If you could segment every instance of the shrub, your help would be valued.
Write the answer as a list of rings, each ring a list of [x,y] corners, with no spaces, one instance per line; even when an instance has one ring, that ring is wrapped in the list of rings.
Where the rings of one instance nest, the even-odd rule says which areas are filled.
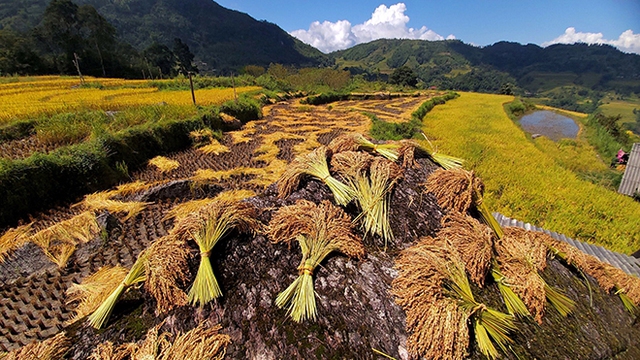
[[[237,101],[231,100],[226,102],[221,106],[220,111],[233,116],[243,122],[243,123],[248,121],[262,118],[262,113],[260,104],[257,100],[247,97],[242,96]]]

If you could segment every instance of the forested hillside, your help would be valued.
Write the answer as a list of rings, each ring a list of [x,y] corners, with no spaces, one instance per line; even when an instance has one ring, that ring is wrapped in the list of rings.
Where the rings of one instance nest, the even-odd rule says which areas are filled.
[[[300,66],[315,66],[329,63],[328,57],[311,47],[297,40],[276,25],[263,21],[257,21],[246,14],[224,8],[210,0],[140,0],[122,1],[100,0],[79,0],[74,2],[85,13],[97,10],[100,17],[106,19],[110,41],[117,39],[123,46],[132,46],[138,53],[150,49],[152,55],[176,49],[177,38],[194,54],[194,61],[202,71],[224,71],[250,64],[266,66],[272,63]],[[20,64],[29,63],[29,67],[15,66],[3,72],[32,73],[51,73],[53,69],[42,69],[27,61],[32,52],[49,53],[51,49],[42,49],[42,45],[31,41],[44,25],[45,11],[50,2],[46,0],[0,0],[0,49],[13,49],[11,59]],[[67,16],[68,22],[82,21],[74,14]],[[56,30],[59,39],[61,31],[67,30],[70,26],[62,26]],[[59,0],[53,0],[54,4],[64,2]],[[149,71],[143,63],[140,68]],[[154,63],[153,71],[160,65]],[[60,73],[68,73],[67,68]],[[87,31],[77,30],[81,34]]]
[[[417,77],[428,86],[486,92],[497,92],[513,90],[502,86],[509,84],[531,93],[549,90],[564,85],[574,85],[582,87],[586,90],[603,91],[614,90],[621,93],[640,93],[640,56],[623,53],[611,46],[578,44],[569,45],[557,44],[545,48],[532,44],[525,45],[509,42],[501,42],[485,47],[476,47],[457,40],[433,41],[382,39],[331,54],[341,66],[350,70],[354,73],[363,73],[372,77],[388,75],[394,70],[405,65],[415,70]]]

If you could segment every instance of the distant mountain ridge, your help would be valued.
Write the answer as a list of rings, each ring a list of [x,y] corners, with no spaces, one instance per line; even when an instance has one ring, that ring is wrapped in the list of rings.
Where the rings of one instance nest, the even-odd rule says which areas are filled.
[[[121,39],[141,50],[149,46],[155,41],[169,46],[175,38],[179,38],[187,44],[196,57],[202,70],[208,71],[238,68],[248,64],[267,66],[271,63],[300,66],[315,66],[328,64],[329,58],[318,50],[301,42],[274,24],[264,21],[258,21],[246,14],[225,8],[210,0],[72,0],[80,5],[86,4],[91,5],[117,29]],[[38,24],[49,1],[45,0],[0,0],[0,25],[20,31],[26,31]]]
[[[482,91],[496,92],[496,88],[483,88],[483,86],[500,86],[500,83],[510,82],[528,91],[535,92],[552,88],[557,85],[576,85],[595,90],[606,90],[614,88],[624,91],[640,93],[640,55],[624,53],[609,45],[565,44],[557,44],[545,48],[532,44],[524,45],[512,42],[500,42],[484,47],[476,47],[457,40],[429,41],[392,39],[381,39],[330,54],[340,67],[346,68],[355,73],[359,72],[388,74],[393,69],[403,66],[408,66],[414,69],[420,79],[426,83],[444,87]],[[554,77],[551,82],[543,77]]]

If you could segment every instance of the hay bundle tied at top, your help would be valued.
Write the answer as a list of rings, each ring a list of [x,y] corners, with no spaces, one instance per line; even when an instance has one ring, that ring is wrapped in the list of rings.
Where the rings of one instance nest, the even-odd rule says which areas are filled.
[[[127,274],[128,270],[120,266],[115,267],[105,266],[98,270],[98,271],[82,280],[81,284],[73,284],[67,291],[66,304],[77,303],[75,310],[75,316],[66,323],[71,324],[80,319],[94,312],[100,305],[113,291],[120,284]]]
[[[376,144],[361,134],[357,133],[349,134],[342,135],[334,139],[328,146],[328,147],[332,153],[338,153],[344,151],[350,151],[363,150],[380,155],[394,162],[398,160],[400,155],[399,150],[401,146],[400,144],[391,142],[389,143]]]
[[[389,204],[391,192],[393,187],[402,175],[402,169],[393,162],[380,158],[374,158],[371,163],[368,177],[366,172],[359,172],[352,182],[352,186],[356,191],[356,201],[361,210],[361,212],[355,220],[360,220],[366,233],[379,235],[384,241],[386,245],[388,241],[393,239],[393,235],[389,221]]]
[[[191,239],[196,242],[199,248],[201,261],[194,281],[189,291],[188,296],[189,303],[203,305],[222,295],[213,271],[210,260],[211,252],[217,242],[235,228],[241,232],[252,232],[259,228],[259,223],[255,218],[257,214],[254,206],[246,202],[226,199],[220,196],[200,210],[185,217],[177,224],[172,232],[179,239],[186,240]]]
[[[294,240],[299,243],[302,253],[302,258],[298,269],[299,275],[291,285],[277,296],[276,305],[281,308],[286,307],[293,320],[299,322],[309,319],[315,320],[317,313],[313,283],[313,272],[326,256],[335,251],[342,253],[350,257],[359,258],[364,255],[364,248],[361,239],[352,232],[352,222],[348,215],[341,209],[326,201],[318,205],[305,200],[300,200],[296,204],[280,208],[273,217],[269,225],[267,233],[272,242],[291,244]]]
[[[484,189],[484,185],[481,179],[476,176],[474,172],[456,168],[448,170],[440,169],[432,173],[429,177],[426,184],[426,190],[434,194],[440,207],[448,211],[454,211],[462,213],[466,213],[473,209],[477,210],[483,222],[491,227],[498,237],[502,237],[502,229],[491,213],[483,200]]]
[[[188,302],[187,294],[181,289],[185,288],[191,276],[189,269],[188,259],[190,254],[188,246],[185,241],[174,236],[165,236],[155,241],[149,248],[149,256],[148,260],[145,264],[145,272],[147,276],[145,283],[145,290],[155,298],[157,304],[156,313],[161,314],[167,313],[175,307],[186,305]]]
[[[361,172],[366,172],[374,158],[373,156],[365,152],[353,151],[345,151],[334,154],[331,158],[331,169],[339,173],[343,176],[348,178],[353,179]]]
[[[411,355],[430,359],[462,359],[466,357],[469,343],[469,329],[467,323],[471,317],[477,344],[482,352],[490,358],[495,358],[498,354],[493,342],[503,349],[512,341],[507,334],[515,329],[512,317],[489,308],[474,299],[465,271],[464,265],[457,251],[445,239],[428,237],[422,239],[416,244],[402,252],[396,260],[395,266],[398,270],[398,276],[393,282],[392,291],[398,304],[402,307],[407,316],[407,331],[411,334],[407,340],[407,346]]]
[[[335,178],[330,174],[327,162],[327,157],[331,154],[326,146],[322,146],[307,154],[296,157],[289,165],[281,177],[278,181],[279,197],[285,197],[295,191],[299,185],[300,181],[304,175],[309,175],[317,178],[327,185],[332,192],[334,196],[336,203],[340,205],[347,205],[354,197],[354,191],[349,187]]]
[[[493,239],[492,232],[490,228],[471,217],[457,212],[452,212],[445,216],[441,219],[442,227],[438,234],[438,237],[445,240],[458,251],[466,269],[467,273],[472,281],[480,287],[484,286],[486,277],[492,265],[493,251]]]
[[[127,288],[133,285],[144,281],[146,277],[145,274],[145,263],[148,257],[148,251],[143,251],[138,256],[135,262],[127,274],[109,295],[89,317],[89,322],[92,327],[99,329],[107,322],[118,300]]]

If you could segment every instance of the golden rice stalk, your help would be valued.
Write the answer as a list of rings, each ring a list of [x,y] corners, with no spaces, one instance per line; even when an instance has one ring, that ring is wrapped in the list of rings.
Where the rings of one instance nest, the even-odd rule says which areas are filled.
[[[498,357],[498,352],[493,343],[494,341],[505,353],[507,350],[507,345],[513,343],[508,334],[516,329],[514,322],[514,317],[489,308],[475,300],[465,273],[464,263],[454,260],[449,260],[446,266],[446,270],[449,282],[446,285],[449,290],[451,295],[459,300],[459,305],[469,316],[473,318],[474,331],[478,347],[482,353],[490,359],[494,359]]]
[[[440,207],[448,211],[456,211],[461,213],[465,213],[473,206],[479,205],[482,201],[482,195],[484,191],[484,186],[481,180],[472,172],[461,169],[446,170],[440,169],[432,173],[427,180],[426,186],[426,190],[434,194]]]
[[[19,248],[23,245],[28,242],[31,234],[32,228],[32,223],[24,225],[18,227],[7,230],[0,238],[0,262],[3,262],[8,253],[14,250]]]
[[[504,276],[500,271],[498,266],[495,262],[492,268],[492,275],[494,280],[497,284],[502,297],[507,308],[508,313],[514,316],[527,317],[531,317],[531,314],[522,300],[513,290],[510,285],[506,282],[506,278]]]
[[[224,200],[239,201],[255,196],[255,192],[249,190],[241,189],[239,190],[232,190],[219,193],[216,197],[194,200],[189,201],[175,206],[170,210],[167,213],[164,218],[165,220],[170,219],[174,219],[178,222],[189,214],[197,212],[211,203],[220,199]]]
[[[97,329],[101,328],[107,321],[113,310],[117,301],[124,291],[130,286],[137,283],[145,281],[145,263],[149,255],[148,251],[143,251],[138,257],[135,263],[121,282],[89,317],[89,322],[91,326]]]
[[[428,359],[462,359],[466,357],[469,340],[469,333],[467,324],[468,316],[458,305],[456,299],[445,296],[443,286],[447,277],[441,265],[445,260],[457,257],[456,252],[441,239],[425,237],[412,246],[402,251],[395,261],[395,267],[398,271],[398,277],[393,280],[391,291],[395,298],[395,302],[402,307],[406,314],[406,327],[409,334],[407,341],[407,350],[414,357],[420,357]]]
[[[288,161],[277,159],[270,162],[266,167],[262,168],[253,169],[256,177],[248,182],[248,184],[255,185],[265,188],[276,182],[282,175],[285,171],[288,165]]]
[[[299,200],[296,204],[280,208],[272,218],[267,233],[273,243],[283,242],[290,244],[294,239],[298,241],[302,252],[302,259],[298,269],[299,275],[291,285],[277,296],[276,305],[281,308],[287,306],[287,311],[295,322],[301,322],[307,319],[316,320],[317,310],[312,276],[315,269],[326,256],[335,251],[340,252],[350,257],[361,258],[364,254],[364,247],[360,238],[352,233],[352,223],[348,215],[341,209],[324,200],[320,205],[304,200]]]
[[[170,172],[178,168],[180,165],[179,161],[169,159],[169,158],[162,156],[156,156],[148,161],[149,165],[153,165],[153,166],[157,167],[160,172],[165,173]]]
[[[350,179],[355,179],[359,173],[367,171],[374,157],[365,152],[351,151],[345,151],[334,154],[331,159],[331,169]]]
[[[574,301],[569,298],[562,292],[558,289],[556,289],[545,283],[545,292],[547,299],[558,312],[564,317],[565,317],[572,313],[575,308],[576,304]]]
[[[77,244],[81,242],[85,243],[93,239],[100,230],[94,213],[90,211],[86,211],[67,220],[58,223],[48,228],[41,230],[30,237],[29,240],[40,247],[48,258],[56,263],[60,269],[65,267],[69,258],[75,250]]]
[[[226,354],[226,348],[231,342],[230,336],[220,333],[221,326],[217,325],[209,328],[202,324],[197,327],[183,334],[178,334],[174,341],[164,348],[157,359],[160,360],[174,360],[197,359],[222,360]]]
[[[426,141],[413,141],[414,144],[419,151],[424,153],[435,163],[442,167],[443,169],[448,170],[459,168],[462,168],[464,161],[463,159],[441,153],[433,146],[424,133],[422,134]]]
[[[399,150],[401,145],[397,143],[390,143],[376,144],[361,134],[357,133],[353,133],[351,134],[346,134],[335,138],[328,146],[329,150],[333,153],[337,153],[345,151],[349,151],[364,150],[378,154],[394,162],[398,160],[399,156]]]
[[[122,196],[128,196],[137,193],[141,191],[147,190],[152,187],[157,185],[157,183],[149,183],[142,181],[138,180],[133,182],[122,184],[116,187],[117,193]]]
[[[331,176],[327,163],[327,158],[329,151],[327,147],[321,146],[312,152],[307,154],[296,157],[288,166],[282,176],[278,181],[279,197],[285,197],[295,191],[304,175],[309,175],[317,178],[327,185],[332,192],[334,196],[336,203],[340,205],[347,205],[355,196],[354,190],[348,186]]]
[[[501,272],[504,276],[506,283],[510,285],[515,293],[519,295],[536,321],[541,324],[546,302],[545,283],[538,272],[543,271],[546,266],[546,247],[527,231],[523,229],[512,227],[504,228],[505,236],[495,241],[495,246],[497,263]]]
[[[75,316],[67,321],[67,325],[74,323],[78,320],[94,312],[100,305],[113,291],[120,284],[127,274],[127,269],[118,266],[116,267],[104,266],[95,273],[84,279],[81,284],[73,284],[67,291],[67,297],[66,301],[67,305],[73,303],[78,303],[75,310]]]
[[[393,162],[380,158],[374,158],[371,163],[369,171],[369,179],[364,172],[360,172],[356,177],[351,186],[356,192],[355,200],[362,211],[354,221],[362,220],[362,225],[366,233],[372,234],[376,234],[384,240],[386,246],[387,242],[393,239],[393,235],[389,221],[389,204],[391,192],[394,186],[403,174],[402,169]]]
[[[190,132],[189,135],[192,141],[195,145],[201,144],[208,143],[213,139],[215,139],[216,136],[213,131],[209,128],[201,128],[203,129],[198,129]]]
[[[445,216],[441,220],[442,227],[438,234],[438,237],[444,239],[457,250],[465,266],[467,273],[472,281],[480,287],[484,286],[486,277],[492,264],[493,250],[493,239],[491,229],[469,216],[456,212],[451,212]]]
[[[188,246],[184,241],[171,236],[165,236],[155,241],[149,248],[149,256],[148,260],[145,264],[145,272],[147,276],[144,287],[150,295],[154,297],[157,303],[156,310],[157,314],[164,314],[172,310],[174,307],[187,305],[188,301],[187,295],[182,289],[188,282],[191,276],[188,263],[189,253]]]
[[[228,147],[220,143],[216,139],[212,139],[210,144],[202,146],[203,147],[198,148],[198,150],[210,155],[210,154],[219,155],[219,154],[229,152],[230,150]]]
[[[193,239],[199,246],[201,258],[200,265],[193,284],[188,294],[189,303],[203,305],[222,295],[219,288],[211,266],[210,259],[211,251],[218,241],[234,228],[242,232],[254,232],[261,226],[256,219],[256,210],[254,206],[246,202],[228,200],[219,195],[217,199],[197,212],[189,215],[176,224],[171,233],[181,240]]]
[[[105,196],[105,192],[101,193],[98,193],[87,195],[81,203],[85,208],[92,211],[105,210],[113,214],[126,214],[123,219],[125,221],[134,217],[146,208],[151,203],[139,202],[126,202],[117,200],[113,200]],[[108,195],[110,192],[106,192]]]
[[[117,347],[114,346],[112,342],[106,340],[106,342],[99,344],[93,351],[88,360],[122,360],[129,359],[134,349],[135,345],[131,343],[123,344]]]
[[[10,352],[1,359],[3,360],[57,360],[62,359],[69,349],[71,345],[71,341],[67,337],[65,333],[59,333],[56,335],[46,340],[38,342],[33,342],[20,348]]]

